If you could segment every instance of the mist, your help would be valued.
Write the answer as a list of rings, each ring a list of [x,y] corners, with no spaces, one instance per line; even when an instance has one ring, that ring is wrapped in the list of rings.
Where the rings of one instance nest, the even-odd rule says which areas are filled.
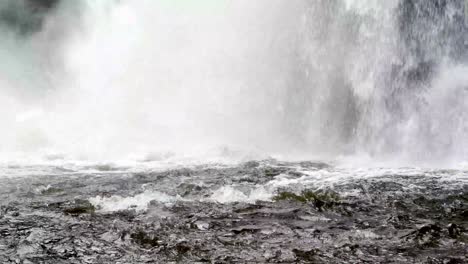
[[[454,9],[459,1],[441,11],[445,17],[435,22],[407,23],[401,28],[406,13],[435,9],[426,3],[416,3],[414,11],[405,6],[405,1],[305,1],[196,1],[112,1],[60,1],[40,11],[27,9],[28,1],[6,1],[0,10],[8,10],[16,2],[16,20],[3,20],[1,28],[2,42],[0,46],[0,97],[2,120],[0,152],[3,159],[57,157],[94,160],[137,159],[183,155],[232,155],[266,157],[279,154],[282,158],[305,157],[332,159],[343,156],[363,155],[378,159],[401,159],[407,161],[463,160],[466,131],[464,124],[466,77],[465,59],[459,59],[464,49],[453,49],[457,41],[449,29],[461,23],[456,21],[462,14]],[[443,33],[451,42],[432,42]],[[418,32],[412,40],[404,37],[409,31]],[[432,36],[422,29],[432,26]]]

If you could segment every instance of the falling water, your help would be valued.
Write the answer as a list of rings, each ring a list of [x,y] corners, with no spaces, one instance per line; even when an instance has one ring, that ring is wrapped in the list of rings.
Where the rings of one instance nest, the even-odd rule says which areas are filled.
[[[219,155],[235,152],[244,155],[280,155],[284,157],[304,156],[328,159],[344,156],[366,155],[376,159],[392,159],[411,161],[461,161],[467,158],[466,128],[468,69],[466,0],[388,0],[340,0],[294,1],[272,0],[246,1],[210,0],[190,1],[148,0],[10,1],[0,3],[1,42],[0,47],[0,105],[2,116],[0,154],[5,159],[59,157],[74,159],[139,159],[151,156],[180,155],[204,155],[214,151]]]

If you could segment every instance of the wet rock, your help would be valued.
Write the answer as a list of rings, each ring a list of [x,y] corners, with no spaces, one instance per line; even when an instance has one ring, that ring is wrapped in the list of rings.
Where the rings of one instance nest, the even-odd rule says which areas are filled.
[[[188,244],[187,242],[180,242],[182,243],[178,243],[175,247],[175,249],[178,255],[183,254],[181,255],[185,254],[191,250],[191,248]]]
[[[438,225],[434,224],[429,224],[431,225],[427,225],[423,226],[417,230],[412,232],[409,234],[404,236],[403,238],[410,238],[412,239],[420,245],[426,247],[432,247],[437,246],[441,237],[442,228]]]
[[[274,177],[279,175],[288,171],[288,168],[276,167],[267,167],[263,169],[263,175],[266,177]]]
[[[146,232],[142,230],[137,230],[137,231],[131,234],[130,236],[133,241],[143,247],[148,248],[156,247],[160,245],[158,239],[155,234],[151,234]]]
[[[311,250],[307,250],[293,249],[292,251],[295,255],[297,260],[298,259],[300,261],[313,262],[315,259],[317,255],[317,250],[313,249]]]
[[[69,215],[76,216],[83,214],[93,214],[96,210],[96,209],[89,201],[85,200],[75,200],[74,202],[69,205],[65,208],[63,210],[64,213]]]
[[[182,183],[177,187],[178,189],[178,194],[179,192],[182,197],[185,197],[192,194],[196,194],[201,192],[203,188],[201,186],[194,184],[186,183]]]
[[[447,226],[447,227],[449,234],[450,237],[453,238],[458,238],[461,234],[461,230],[459,226],[455,224],[452,223]]]
[[[262,230],[262,227],[254,225],[244,225],[246,226],[241,226],[234,228],[229,231],[231,231],[235,234],[248,233],[254,233],[258,232]]]
[[[326,192],[318,191],[316,192],[308,190],[304,190],[300,195],[290,192],[281,192],[274,197],[273,198],[274,201],[280,201],[287,200],[299,202],[304,203],[310,203],[314,204],[316,208],[320,211],[326,208],[330,208],[339,202],[340,198],[336,193],[332,192]]]

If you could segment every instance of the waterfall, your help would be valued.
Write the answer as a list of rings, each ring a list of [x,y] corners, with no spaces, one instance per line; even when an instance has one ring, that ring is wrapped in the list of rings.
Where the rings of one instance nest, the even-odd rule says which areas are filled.
[[[461,0],[297,0],[293,1],[273,0],[239,1],[217,0],[144,0],[16,1],[10,0],[0,4],[0,61],[0,107],[3,125],[0,134],[0,156],[4,158],[61,155],[71,158],[102,159],[128,158],[152,153],[201,154],[214,148],[231,149],[268,155],[280,154],[284,157],[302,155],[331,159],[338,156],[365,154],[377,159],[399,159],[407,161],[461,161],[467,158],[467,132],[468,44],[467,1]],[[32,8],[31,3],[47,3],[41,8]]]

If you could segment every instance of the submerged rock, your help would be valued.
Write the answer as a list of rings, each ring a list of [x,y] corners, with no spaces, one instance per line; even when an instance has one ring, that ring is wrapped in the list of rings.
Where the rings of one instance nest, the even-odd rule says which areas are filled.
[[[69,205],[65,208],[63,210],[64,213],[69,215],[76,216],[83,214],[93,214],[96,210],[96,208],[89,201],[85,200],[75,200],[74,202]]]
[[[136,232],[131,234],[130,236],[134,242],[142,246],[143,247],[150,247],[148,248],[156,247],[160,245],[157,238],[155,234],[151,234],[146,232],[142,230],[137,230]]]
[[[301,192],[299,195],[291,192],[281,192],[276,195],[273,199],[275,201],[280,201],[287,200],[299,202],[304,203],[312,203],[320,211],[326,208],[330,208],[339,203],[340,198],[336,193],[328,191],[322,192],[324,191],[314,191],[306,190]]]

